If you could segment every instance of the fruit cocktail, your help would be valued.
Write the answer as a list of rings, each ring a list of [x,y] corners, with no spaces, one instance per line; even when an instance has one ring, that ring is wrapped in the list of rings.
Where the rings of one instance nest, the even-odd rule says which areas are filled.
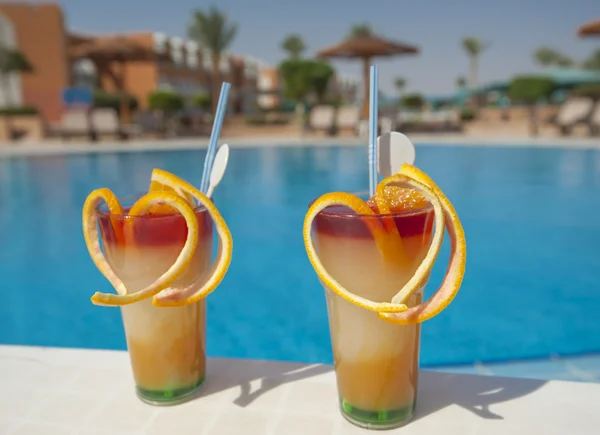
[[[420,333],[420,324],[440,313],[451,301],[459,290],[465,268],[466,250],[464,232],[453,206],[433,181],[416,167],[404,163],[399,173],[384,179],[377,187],[376,194],[366,201],[358,196],[340,192],[325,194],[311,204],[304,223],[304,240],[309,259],[325,288],[331,337],[341,412],[346,419],[362,427],[381,429],[397,427],[409,421],[415,410],[417,391]],[[451,256],[448,270],[441,286],[429,300],[423,303],[423,291],[442,244],[445,227],[451,238]]]
[[[86,199],[83,209],[83,227],[85,240],[91,257],[97,267],[113,286],[118,294],[96,293],[91,300],[95,305],[120,306],[126,335],[127,345],[138,396],[144,401],[153,404],[174,404],[188,399],[204,381],[206,364],[205,342],[206,316],[206,296],[220,284],[230,264],[232,252],[232,239],[228,227],[211,200],[190,184],[170,173],[155,168],[152,174],[149,192],[142,196],[119,200],[108,188],[94,190]],[[215,262],[211,266],[213,231],[213,224],[218,236],[219,248]],[[104,253],[100,248],[101,237]]]

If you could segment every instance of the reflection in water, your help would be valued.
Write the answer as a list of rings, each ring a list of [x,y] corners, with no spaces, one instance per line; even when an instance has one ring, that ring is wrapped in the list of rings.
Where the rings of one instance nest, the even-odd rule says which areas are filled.
[[[331,149],[328,147],[315,147],[313,151],[313,157],[312,164],[313,168],[317,171],[330,171],[332,168]]]
[[[276,202],[280,201],[283,194],[282,189],[282,184],[280,180],[281,170],[279,163],[279,155],[278,150],[272,147],[266,147],[258,151],[260,154],[260,165],[254,169],[260,176],[260,183],[267,188],[267,191],[263,192],[263,195],[271,201]]]
[[[335,166],[331,167],[332,170],[340,174],[351,174],[356,175],[360,173],[368,173],[368,160],[362,160],[357,158],[357,154],[353,148],[340,148],[338,154],[338,158]],[[364,157],[366,157],[366,150],[364,153]]]
[[[580,150],[566,150],[562,152],[558,174],[558,183],[567,187],[579,187],[583,182],[585,173],[584,169],[585,161],[584,151]]]
[[[593,183],[595,185],[600,185],[600,150],[596,150],[592,151],[592,156],[591,160],[593,167],[592,171]]]

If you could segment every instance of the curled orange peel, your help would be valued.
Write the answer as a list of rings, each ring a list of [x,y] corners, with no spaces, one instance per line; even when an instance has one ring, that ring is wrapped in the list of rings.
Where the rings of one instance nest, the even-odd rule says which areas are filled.
[[[98,207],[103,200],[106,204],[110,220],[117,242],[123,243],[125,239],[121,220],[124,214],[122,206],[118,199],[110,189],[106,188],[100,188],[102,189],[97,189],[90,193],[84,205],[84,211],[86,206],[91,208],[90,212],[95,216]],[[94,201],[89,201],[90,199],[94,199]]]
[[[321,262],[312,240],[312,224],[317,215],[328,207],[338,205],[344,206],[349,208],[359,215],[375,215],[372,209],[360,198],[351,194],[340,192],[332,192],[323,195],[313,202],[305,216],[303,232],[305,247],[310,261],[322,283],[342,298],[358,306],[376,312],[388,312],[399,313],[406,310],[407,306],[402,303],[375,302],[355,294],[349,291],[330,275]],[[364,220],[369,228],[382,255],[391,255],[385,228],[379,219],[369,218]]]
[[[424,286],[431,270],[440,252],[444,236],[444,215],[441,202],[435,192],[427,185],[401,172],[386,178],[380,185],[384,188],[388,186],[408,187],[417,191],[431,203],[434,213],[434,224],[432,241],[424,258],[415,271],[413,275],[401,289],[396,294],[392,299],[392,303],[404,303],[411,297],[413,293]]]
[[[164,186],[168,186],[176,192],[184,194],[184,198],[191,198],[204,207],[211,217],[217,231],[218,239],[218,248],[215,260],[207,272],[203,274],[201,280],[183,288],[167,288],[153,297],[153,305],[163,307],[181,306],[196,303],[216,289],[223,279],[231,263],[233,244],[231,233],[225,221],[214,204],[209,198],[188,182],[166,171],[155,169],[152,174],[152,180]]]
[[[409,324],[420,323],[433,317],[446,308],[458,292],[464,275],[466,260],[466,245],[463,228],[450,201],[430,178],[416,167],[405,164],[398,174],[384,179],[378,187],[375,200],[380,212],[389,212],[389,207],[386,201],[384,191],[387,186],[409,187],[416,190],[430,202],[434,211],[434,233],[429,250],[411,278],[396,294],[390,302],[375,302],[354,294],[347,290],[328,273],[322,264],[314,247],[311,234],[313,220],[321,211],[332,205],[342,205],[350,208],[358,214],[369,215],[375,213],[361,199],[349,194],[336,192],[323,195],[313,203],[306,216],[303,229],[305,246],[310,261],[322,282],[339,296],[360,307],[377,312],[379,317],[389,322],[399,324]],[[448,228],[451,240],[451,257],[449,267],[441,286],[429,300],[410,309],[404,304],[414,293],[423,287],[440,252],[444,236],[444,227]],[[397,251],[392,248],[401,238],[396,228],[395,232],[388,230],[389,226],[376,219],[367,219],[369,228],[383,256],[396,255]]]
[[[180,180],[177,176],[160,169],[154,168],[151,175],[151,180],[148,192],[163,191],[167,191],[174,192],[185,199],[194,209],[197,205],[192,195],[184,191],[176,184],[170,183],[164,185],[164,180],[175,177]],[[155,206],[150,209],[150,213],[161,214],[173,213],[173,209],[167,206],[163,205],[161,206]],[[166,176],[167,173],[169,177]]]
[[[459,291],[464,276],[466,265],[466,240],[463,227],[452,204],[445,195],[427,174],[413,166],[404,164],[399,173],[428,186],[430,192],[434,193],[442,207],[445,227],[448,231],[450,239],[450,258],[448,268],[441,284],[437,290],[428,300],[401,313],[378,313],[379,317],[389,322],[402,325],[420,323],[434,317],[446,308],[452,301]],[[391,301],[404,301],[411,288],[405,290],[412,280],[394,297]],[[427,261],[431,248],[420,267]],[[411,285],[418,286],[417,280]],[[436,229],[437,227],[437,212],[436,214]],[[437,242],[433,240],[432,247]]]
[[[130,215],[143,215],[150,207],[161,204],[166,204],[182,214],[187,224],[187,238],[182,250],[172,266],[154,282],[145,288],[133,293],[129,293],[125,285],[114,272],[108,263],[100,248],[98,233],[96,226],[96,219],[95,208],[103,198],[95,190],[87,197],[83,210],[83,219],[84,237],[91,257],[96,266],[113,286],[118,294],[112,294],[97,292],[90,298],[95,305],[116,306],[131,304],[155,295],[171,285],[188,266],[194,254],[198,240],[198,224],[194,210],[183,198],[173,193],[164,191],[148,193],[139,199],[130,210]],[[133,223],[126,219],[125,232],[133,232]]]

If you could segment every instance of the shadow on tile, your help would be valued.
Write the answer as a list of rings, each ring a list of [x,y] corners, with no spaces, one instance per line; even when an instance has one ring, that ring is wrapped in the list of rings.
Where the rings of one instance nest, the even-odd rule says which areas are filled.
[[[316,365],[310,365],[299,363],[277,362],[273,361],[265,362],[266,361],[213,359],[213,363],[219,367],[215,369],[216,375],[208,373],[206,382],[203,388],[199,391],[198,398],[204,397],[235,387],[240,386],[240,393],[233,403],[241,407],[246,407],[263,394],[267,393],[284,384],[328,373],[333,371],[333,366],[320,364]],[[260,380],[260,387],[252,392],[251,382]]]
[[[548,382],[544,380],[517,379],[489,376],[455,375],[449,373],[421,372],[415,419],[421,418],[454,404],[472,412],[482,418],[501,420],[505,418],[489,409],[492,405],[522,397],[534,392]],[[467,377],[472,378],[467,381]]]

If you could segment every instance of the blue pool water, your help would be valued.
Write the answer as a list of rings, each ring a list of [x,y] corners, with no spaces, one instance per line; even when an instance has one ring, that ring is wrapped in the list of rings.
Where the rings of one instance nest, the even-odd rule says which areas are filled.
[[[416,163],[430,174],[452,199],[464,224],[468,242],[467,272],[462,290],[449,309],[423,326],[422,365],[453,364],[600,351],[600,281],[600,152],[588,150],[419,146]],[[331,362],[324,294],[307,259],[302,242],[301,227],[308,201],[326,191],[363,191],[367,183],[366,151],[358,148],[329,148],[233,149],[227,174],[217,191],[216,202],[230,226],[235,242],[233,263],[221,287],[209,297],[208,351],[209,355],[317,362]],[[9,344],[125,349],[125,342],[118,309],[93,306],[88,299],[93,292],[112,290],[88,257],[81,233],[80,209],[88,192],[103,185],[122,195],[145,190],[153,167],[169,170],[198,185],[200,180],[204,151],[168,152],[16,158],[0,160],[0,343]],[[430,279],[437,285],[445,269],[446,254]]]

